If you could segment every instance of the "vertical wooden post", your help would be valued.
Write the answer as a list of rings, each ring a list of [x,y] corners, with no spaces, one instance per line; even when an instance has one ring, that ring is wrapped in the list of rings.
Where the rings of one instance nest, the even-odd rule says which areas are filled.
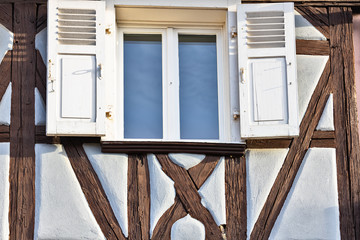
[[[226,197],[226,212],[227,218],[226,235],[228,240],[238,240],[247,238],[247,208],[246,185],[246,161],[244,156],[239,158],[227,157],[225,167],[225,175]]]
[[[351,8],[343,7],[329,7],[330,36],[331,56],[331,81],[333,85],[334,97],[334,117],[335,127],[338,186],[340,217],[341,239],[360,239],[360,157],[359,138],[357,126],[356,94],[355,87],[353,50],[352,27],[352,15]]]
[[[9,214],[10,228],[10,239],[33,239],[34,231],[35,201],[35,139],[34,106],[35,99],[34,94],[36,66],[35,61],[36,57],[35,48],[36,22],[36,13],[37,7],[35,3],[14,3],[14,21],[13,25],[14,39],[12,65],[12,85],[10,139],[10,210]]]

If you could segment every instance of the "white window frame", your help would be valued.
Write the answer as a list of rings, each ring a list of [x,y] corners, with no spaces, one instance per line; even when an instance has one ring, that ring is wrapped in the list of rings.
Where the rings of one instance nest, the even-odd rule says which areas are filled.
[[[115,124],[117,124],[117,131],[118,140],[125,141],[171,141],[194,142],[230,142],[230,117],[229,80],[226,72],[228,52],[226,46],[226,42],[225,27],[213,26],[197,26],[195,23],[190,26],[167,26],[166,24],[153,26],[149,25],[135,26],[118,26],[117,31],[117,42],[116,57],[117,73],[116,81],[117,85],[116,90],[117,94],[116,101],[116,111],[119,115]],[[124,34],[162,34],[162,64],[163,72],[162,76],[163,104],[163,139],[156,139],[124,138],[124,83],[123,40]],[[179,88],[179,69],[178,54],[178,34],[203,35],[216,35],[217,63],[218,110],[219,130],[219,139],[180,139],[180,121]]]

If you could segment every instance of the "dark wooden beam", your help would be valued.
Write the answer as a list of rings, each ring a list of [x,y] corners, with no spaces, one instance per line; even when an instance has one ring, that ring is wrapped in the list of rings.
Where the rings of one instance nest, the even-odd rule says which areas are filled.
[[[35,207],[35,137],[34,108],[35,66],[34,62],[35,58],[36,11],[36,3],[14,3],[14,39],[12,65],[12,85],[10,139],[10,175],[9,179],[10,185],[10,207],[9,212],[10,234],[9,238],[12,240],[19,239],[34,239]]]
[[[333,131],[314,131],[314,133],[312,137],[314,139],[335,139],[335,132]]]
[[[353,49],[352,28],[352,13],[350,8],[337,7],[333,7],[329,9],[330,30],[331,60],[331,82],[333,83],[334,101],[334,116],[336,143],[336,147],[338,195],[340,214],[340,230],[342,239],[360,239],[360,156],[359,139],[357,123],[356,97],[355,88]]]
[[[129,240],[134,239],[144,240],[150,239],[149,233],[150,225],[150,182],[149,175],[148,162],[146,154],[130,154],[128,161],[128,216]]]
[[[219,160],[219,156],[206,156],[200,163],[193,167],[187,170],[190,175],[198,190],[200,189],[200,188],[206,180],[211,174],[215,168]]]
[[[344,0],[339,1],[329,0],[280,0],[243,0],[242,3],[247,3],[245,4],[252,3],[270,3],[289,2],[294,2],[295,6],[307,6],[318,7],[337,6],[360,6],[360,2],[356,0],[352,0],[348,1]]]
[[[250,139],[252,140],[247,140],[246,143],[247,148],[289,148],[290,145],[292,141],[292,139]]]
[[[280,212],[291,188],[302,161],[310,145],[311,138],[317,125],[330,94],[329,73],[330,75],[330,62],[328,61],[317,85],[314,91],[300,126],[299,136],[293,139],[287,155],[275,181],[272,187],[265,203],[255,224],[250,237],[252,239],[267,239],[270,235],[271,231]]]
[[[298,12],[306,19],[317,29],[328,39],[329,39],[329,22],[328,17],[327,8],[320,7],[302,6],[298,6],[294,9]]]
[[[10,140],[10,131],[9,126],[5,125],[0,125],[0,142],[9,142]]]
[[[13,24],[12,26],[13,20],[13,13],[12,4],[3,4],[4,2],[2,1],[0,5],[0,24],[7,28],[9,31],[13,32]]]
[[[297,39],[296,42],[296,54],[307,55],[330,55],[330,50],[329,43],[328,41],[316,40],[305,40]]]
[[[110,204],[98,177],[91,164],[84,150],[81,142],[74,140],[70,138],[63,138],[62,142],[70,163],[78,180],[92,212],[104,235],[106,239],[119,239],[126,240],[117,221]]]
[[[215,155],[219,155],[223,156],[226,155],[243,156],[245,149],[245,144],[240,144],[212,143],[186,142],[162,142],[150,141],[146,142],[132,141],[103,141],[102,144],[102,152],[109,153],[130,153],[128,154],[144,153],[193,153]]]
[[[38,50],[36,50],[36,86],[38,89],[43,99],[45,104],[46,104],[46,67],[44,62]]]
[[[39,4],[38,7],[37,24],[37,33],[38,33],[46,27],[47,27],[47,5],[45,4]]]
[[[192,217],[197,219],[204,224],[206,233],[206,239],[221,239],[221,233],[213,218],[210,213],[201,203],[201,199],[197,191],[197,189],[188,172],[183,168],[175,164],[171,161],[167,155],[163,154],[157,154],[156,156],[160,163],[164,172],[173,180],[177,195],[181,201],[184,206],[186,210]]]
[[[226,217],[227,215],[226,223],[227,221],[226,230],[226,236],[228,240],[247,239],[247,208],[246,185],[246,161],[245,157],[236,158],[232,158],[228,157],[225,163],[225,179],[226,201]]]

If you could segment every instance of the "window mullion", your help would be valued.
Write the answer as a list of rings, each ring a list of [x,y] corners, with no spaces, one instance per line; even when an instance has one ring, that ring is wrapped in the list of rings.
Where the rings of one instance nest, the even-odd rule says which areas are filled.
[[[167,101],[164,101],[164,114],[165,118],[164,125],[164,139],[179,140],[180,138],[180,128],[179,105],[179,77],[178,54],[178,38],[176,30],[172,28],[167,28],[167,36],[166,40],[167,58],[166,74],[166,78],[164,90],[164,94],[167,98]]]

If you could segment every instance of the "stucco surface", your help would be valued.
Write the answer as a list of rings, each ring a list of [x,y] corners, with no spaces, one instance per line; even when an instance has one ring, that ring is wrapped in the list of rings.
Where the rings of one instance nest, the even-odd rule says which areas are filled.
[[[249,238],[252,229],[255,223],[266,200],[271,188],[288,152],[288,149],[251,149],[246,152],[246,161],[247,183],[247,223],[247,233]]]
[[[316,130],[328,131],[332,131],[335,130],[334,126],[333,107],[333,94],[330,94],[329,98],[326,104],[321,117],[318,124],[316,128]]]
[[[204,240],[205,238],[205,228],[203,224],[199,221],[193,218],[188,214],[187,216],[176,221],[173,225],[171,229],[171,240]]]
[[[8,219],[9,207],[9,179],[10,149],[10,144],[8,143],[0,143],[0,198],[0,238],[3,239],[8,239],[9,231],[9,223]]]
[[[297,39],[312,40],[327,40],[325,36],[319,31],[307,20],[296,11],[294,11],[295,15],[295,31],[296,37]]]
[[[13,46],[13,33],[6,28],[2,25],[0,23],[0,63],[1,63],[8,50],[12,50]]]
[[[225,194],[225,160],[223,156],[218,163],[213,172],[204,183],[198,191],[202,199],[201,200],[202,205],[208,209],[212,215],[217,225],[226,224],[226,217]]]
[[[115,215],[120,225],[126,238],[128,235],[128,225],[127,202],[127,190],[128,156],[125,154],[120,154],[102,153],[101,148],[99,144],[84,144],[83,146],[86,153],[95,171],[98,176],[100,181],[109,201]]]
[[[35,95],[35,125],[45,125],[46,123],[46,113],[44,100],[43,100],[41,95],[37,87],[34,91]]]
[[[12,91],[11,82],[10,82],[0,102],[0,125],[10,125],[11,111],[11,95]]]
[[[36,160],[35,181],[35,228],[34,239],[105,239],[100,228],[95,219],[91,211],[74,172],[63,148],[62,145],[36,144],[35,147]]]
[[[205,155],[201,154],[196,154],[178,153],[171,153],[170,152],[169,157],[173,162],[187,170],[194,166],[195,166],[201,162],[205,157]]]
[[[154,154],[148,154],[148,163],[150,179],[150,198],[151,196],[150,202],[151,206],[150,207],[150,237],[151,237],[154,229],[158,221],[165,211],[173,205],[176,194],[173,180],[166,175],[161,169],[161,166]]]
[[[319,56],[301,55],[297,55],[297,68],[298,90],[299,117],[299,123],[300,123],[304,115],[314,90],[322,74],[324,68],[329,57],[327,56]]]
[[[38,51],[39,50],[41,56],[45,64],[47,61],[47,28],[42,29],[40,32],[36,34],[35,39],[35,47]]]
[[[271,233],[270,239],[282,240],[289,239],[340,239],[339,216],[339,210],[337,192],[336,157],[334,148],[311,148],[307,152],[287,198]]]

